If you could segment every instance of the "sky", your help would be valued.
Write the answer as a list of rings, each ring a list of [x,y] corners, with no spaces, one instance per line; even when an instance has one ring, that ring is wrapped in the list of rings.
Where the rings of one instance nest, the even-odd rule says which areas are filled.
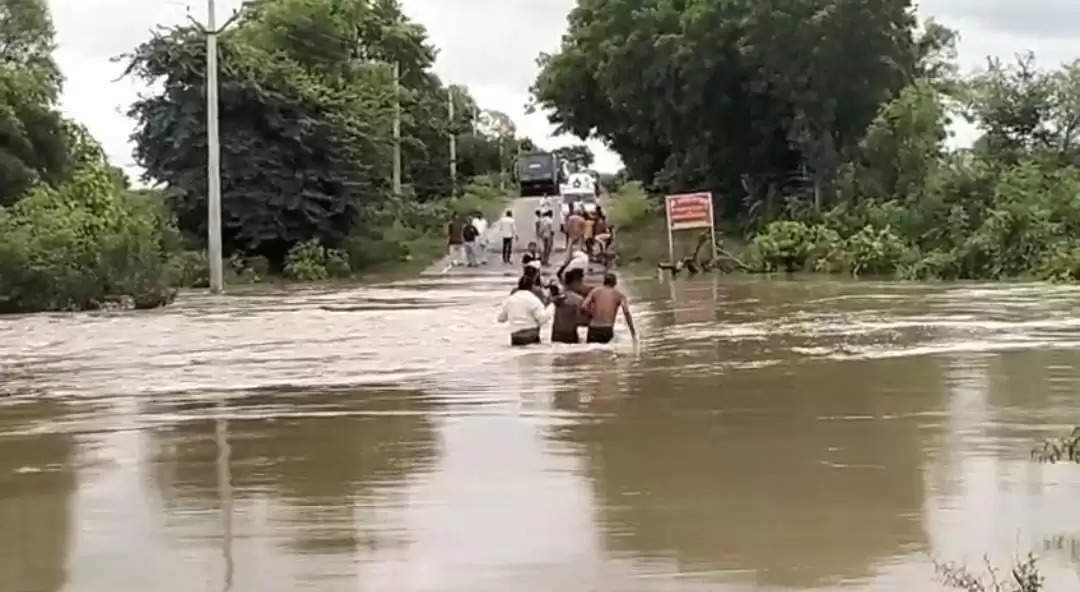
[[[525,114],[528,91],[537,71],[535,60],[541,51],[555,52],[566,26],[566,16],[577,0],[401,0],[407,15],[428,28],[431,42],[440,50],[435,70],[447,83],[468,86],[482,108],[504,111],[514,119],[520,132],[549,149],[579,142],[575,137],[553,137],[544,113]],[[149,38],[155,26],[184,23],[189,14],[205,23],[207,7],[204,0],[49,0],[57,30],[57,60],[66,78],[61,107],[66,114],[84,123],[103,144],[111,160],[126,169],[133,178],[139,175],[129,139],[135,124],[125,113],[144,89],[131,79],[120,79],[124,66],[112,60]],[[989,55],[1010,59],[1019,52],[1034,50],[1040,65],[1048,68],[1080,57],[1080,0],[922,0],[918,9],[920,18],[931,18],[960,32],[959,63],[965,73],[982,66]],[[594,141],[589,143],[597,155],[597,170],[614,173],[620,166],[619,157]],[[219,24],[240,4],[242,0],[216,0]],[[961,125],[953,142],[969,144],[977,132]]]

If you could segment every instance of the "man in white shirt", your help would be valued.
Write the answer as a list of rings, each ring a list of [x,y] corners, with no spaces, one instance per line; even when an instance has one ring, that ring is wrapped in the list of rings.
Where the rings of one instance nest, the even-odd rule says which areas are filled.
[[[513,244],[515,240],[518,236],[516,223],[513,218],[513,212],[508,210],[502,218],[495,223],[496,235],[502,239],[502,259],[505,264],[509,264],[512,262]]]
[[[480,212],[476,212],[471,222],[477,230],[479,234],[476,242],[477,248],[477,257],[480,264],[487,264],[487,254],[488,242],[487,235],[488,223],[486,219]]]
[[[558,276],[561,277],[567,272],[573,269],[581,269],[583,274],[587,275],[590,269],[590,261],[588,256],[582,249],[575,249],[571,256],[559,271]]]
[[[543,212],[538,228],[537,234],[542,244],[541,255],[541,261],[544,266],[550,265],[550,259],[553,249],[555,228],[553,212],[550,210]]]
[[[544,304],[532,290],[533,280],[526,276],[519,280],[518,288],[504,303],[498,318],[499,323],[509,323],[511,331],[511,346],[524,346],[540,343],[540,329],[552,319],[553,310]]]

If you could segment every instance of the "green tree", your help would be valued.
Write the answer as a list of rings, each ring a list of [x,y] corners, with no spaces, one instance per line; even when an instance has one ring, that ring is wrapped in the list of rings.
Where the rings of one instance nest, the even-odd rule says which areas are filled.
[[[378,207],[386,198],[390,148],[389,125],[392,103],[385,72],[356,70],[348,84],[332,75],[306,69],[285,51],[272,52],[245,42],[244,33],[258,23],[249,17],[236,32],[220,37],[220,126],[221,130],[223,229],[227,248],[259,253],[280,261],[293,244],[315,237],[332,246],[341,243],[364,208]],[[130,111],[139,123],[135,136],[137,161],[145,168],[147,177],[168,184],[173,207],[184,230],[205,237],[206,185],[205,105],[203,86],[205,51],[202,35],[190,28],[179,28],[145,42],[132,54],[128,72],[148,82],[162,82],[163,93],[139,100]]]
[[[55,35],[51,18],[43,0],[0,0],[0,206],[12,203],[34,184],[40,181],[54,184],[60,181],[68,171],[67,150],[64,142],[63,121],[55,106],[61,88],[61,77],[52,56]]]
[[[744,214],[754,203],[770,199],[795,173],[808,177],[820,200],[827,196],[834,174],[849,150],[858,144],[882,103],[889,100],[914,77],[919,53],[914,37],[915,22],[909,0],[789,0],[770,2],[751,0],[654,0],[601,2],[581,0],[569,17],[569,29],[557,54],[540,57],[541,71],[533,87],[534,99],[560,131],[603,140],[621,155],[632,176],[665,190],[707,188],[724,197],[727,215]]]
[[[1054,131],[1051,124],[1055,77],[1036,68],[1034,53],[1019,55],[1014,64],[1007,65],[997,58],[989,58],[987,69],[966,82],[964,95],[966,115],[985,132],[977,147],[999,159],[1014,165],[1032,151],[1049,149],[1054,143]]]
[[[904,89],[897,98],[884,105],[878,115],[870,125],[859,147],[860,160],[858,166],[859,185],[850,196],[908,200],[918,198],[928,179],[944,155],[944,142],[947,137],[946,127],[948,120],[945,107],[937,91],[930,83],[921,82]]]
[[[569,163],[573,169],[578,170],[587,169],[592,166],[595,160],[594,155],[589,147],[584,144],[578,144],[559,148],[554,151],[561,159]]]
[[[81,126],[66,123],[64,133],[71,148],[72,173],[55,186],[37,185],[22,199],[9,208],[0,207],[0,312],[30,312],[48,310],[79,310],[100,305],[107,295],[124,295],[132,297],[137,307],[160,306],[172,298],[165,285],[167,235],[173,232],[169,216],[152,202],[117,190],[111,175],[110,167],[100,147]]]

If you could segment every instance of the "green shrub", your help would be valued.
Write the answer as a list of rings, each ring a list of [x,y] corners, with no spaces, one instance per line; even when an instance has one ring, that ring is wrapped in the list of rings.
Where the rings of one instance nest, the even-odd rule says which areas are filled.
[[[317,238],[296,244],[288,253],[284,270],[286,275],[291,278],[303,281],[321,281],[329,278],[329,273],[326,264],[327,260],[326,251]]]
[[[910,263],[901,264],[897,270],[897,274],[900,278],[908,280],[933,280],[956,279],[959,275],[958,263],[954,252],[932,251]]]
[[[327,249],[325,253],[325,267],[330,277],[335,278],[346,278],[350,276],[352,272],[347,253],[343,250],[337,249]]]
[[[888,227],[879,229],[871,226],[867,226],[844,242],[844,248],[850,254],[852,275],[879,275],[892,274],[904,263],[909,251],[904,241]]]
[[[1036,272],[1036,276],[1040,279],[1058,282],[1071,282],[1080,279],[1080,243],[1071,240],[1057,242],[1046,252]]]
[[[261,256],[249,256],[236,252],[230,256],[224,269],[224,280],[226,284],[251,284],[260,283],[270,273],[270,264],[268,258]]]
[[[210,286],[209,273],[209,263],[206,251],[196,251],[186,250],[171,253],[168,260],[166,277],[169,285],[178,287],[191,288],[206,288]]]
[[[398,263],[420,259],[425,259],[442,249],[445,244],[444,232],[441,226],[427,231],[408,225],[401,221],[394,221],[384,228],[376,230],[355,231],[345,240],[344,251],[348,262],[353,269],[363,269],[390,263]]]
[[[325,249],[317,238],[294,245],[287,255],[284,271],[287,277],[303,281],[321,281],[331,278],[345,278],[351,275],[352,271],[349,261],[349,256],[344,250],[334,249]]]
[[[749,265],[759,272],[792,271],[815,269],[821,271],[830,271],[840,256],[838,249],[842,242],[837,232],[823,225],[809,226],[801,222],[789,221],[779,221],[768,224],[764,231],[753,238],[749,248]]]
[[[166,304],[173,296],[167,286],[168,270],[165,245],[169,236],[175,235],[170,219],[158,205],[140,197],[119,192],[112,182],[103,157],[86,158],[70,178],[55,188],[38,186],[10,208],[0,210],[0,311],[80,310],[99,306],[107,296],[129,295],[140,308]]]
[[[611,224],[618,228],[632,227],[655,215],[656,209],[655,205],[639,182],[632,182],[621,186],[618,192],[611,194],[606,209],[606,215]]]
[[[451,213],[458,214],[471,215],[477,212],[489,218],[496,216],[507,202],[506,194],[491,180],[479,178],[468,184],[463,188],[461,194],[448,201],[448,211],[443,221],[444,223]]]

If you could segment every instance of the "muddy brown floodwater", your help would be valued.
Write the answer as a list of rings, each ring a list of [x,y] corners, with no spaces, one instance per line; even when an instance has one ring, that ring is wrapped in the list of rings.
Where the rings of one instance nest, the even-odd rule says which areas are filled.
[[[1039,285],[942,285],[721,278],[659,284],[654,277],[628,281],[645,337],[638,350],[625,343],[607,347],[510,349],[494,318],[508,278],[449,278],[331,289],[265,289],[215,298],[191,293],[166,310],[125,314],[44,315],[0,318],[0,592],[210,591],[893,590],[934,590],[933,558],[979,562],[985,553],[1002,565],[1031,550],[1038,552],[1053,591],[1080,587],[1080,465],[1034,465],[1027,456],[1034,441],[1080,424],[1080,288]]]

